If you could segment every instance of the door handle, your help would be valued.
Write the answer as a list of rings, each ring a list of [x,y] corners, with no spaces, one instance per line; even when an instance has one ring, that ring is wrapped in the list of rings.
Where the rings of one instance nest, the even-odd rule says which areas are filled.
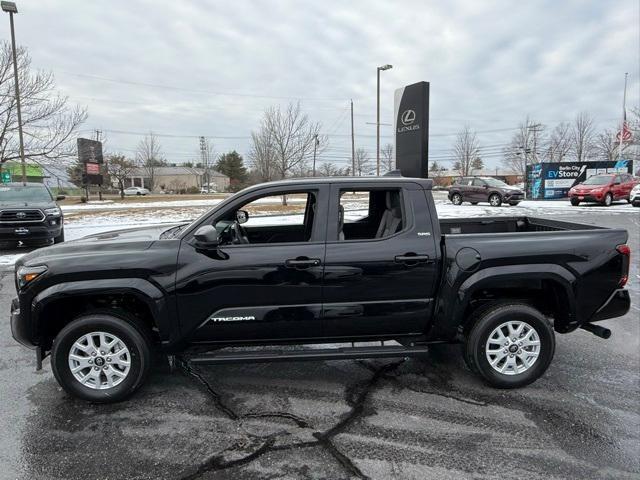
[[[427,255],[423,255],[413,254],[409,253],[409,254],[395,256],[395,262],[400,263],[408,264],[427,263],[433,263],[433,260]]]
[[[289,259],[285,260],[285,267],[289,268],[302,269],[320,265],[321,263],[320,259],[299,258],[300,257],[295,259]]]

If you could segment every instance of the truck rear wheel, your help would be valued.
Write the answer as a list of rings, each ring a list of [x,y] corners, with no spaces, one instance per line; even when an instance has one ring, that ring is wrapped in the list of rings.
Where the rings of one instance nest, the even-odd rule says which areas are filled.
[[[516,388],[530,384],[545,373],[553,357],[555,349],[555,339],[553,327],[542,313],[529,305],[520,303],[504,303],[491,306],[481,311],[474,318],[474,323],[466,338],[465,351],[465,360],[472,370],[480,374],[489,385],[499,388]]]
[[[126,319],[103,313],[95,313],[79,317],[64,327],[55,338],[52,349],[51,363],[53,372],[58,382],[66,392],[81,399],[96,403],[113,403],[123,400],[135,392],[144,382],[148,375],[152,359],[149,339],[145,332],[139,327]]]

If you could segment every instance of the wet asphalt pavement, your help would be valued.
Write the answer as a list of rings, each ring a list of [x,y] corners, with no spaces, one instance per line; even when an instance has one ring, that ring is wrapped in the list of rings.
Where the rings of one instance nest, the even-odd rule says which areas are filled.
[[[464,367],[458,346],[437,347],[421,359],[309,362],[201,367],[179,364],[171,375],[166,367],[158,367],[149,382],[129,402],[101,407],[72,399],[58,387],[47,362],[42,372],[35,372],[34,354],[12,341],[7,312],[14,293],[12,271],[0,271],[0,309],[2,321],[0,340],[0,479],[206,479],[293,478],[343,479],[350,478],[447,479],[470,478],[640,478],[640,274],[638,270],[640,211],[634,213],[553,216],[557,219],[628,228],[632,253],[631,290],[633,309],[623,318],[602,322],[614,331],[610,340],[603,340],[583,330],[558,337],[555,358],[547,374],[531,386],[507,392],[486,387]]]

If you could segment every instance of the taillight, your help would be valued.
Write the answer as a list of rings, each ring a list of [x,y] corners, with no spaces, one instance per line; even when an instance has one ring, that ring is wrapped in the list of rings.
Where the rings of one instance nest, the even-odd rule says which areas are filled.
[[[625,286],[628,280],[629,269],[630,263],[630,257],[631,251],[629,245],[624,244],[616,246],[616,250],[627,258],[625,260],[623,263],[623,272],[619,281],[619,287]]]

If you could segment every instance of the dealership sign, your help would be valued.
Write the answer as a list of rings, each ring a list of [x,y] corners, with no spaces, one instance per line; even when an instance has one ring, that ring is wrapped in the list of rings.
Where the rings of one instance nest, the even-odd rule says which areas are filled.
[[[527,198],[532,199],[553,199],[564,198],[568,196],[568,191],[575,185],[583,182],[591,176],[599,174],[624,173],[632,173],[633,161],[619,160],[617,161],[596,161],[540,163],[527,166],[526,172],[527,186]]]
[[[103,177],[100,173],[100,166],[103,162],[103,158],[102,143],[99,141],[81,138],[78,138],[77,142],[79,162],[84,165],[84,172],[82,176],[82,181],[83,185],[102,185],[103,181]]]
[[[418,82],[395,91],[394,113],[394,127],[396,143],[395,148],[396,168],[400,170],[404,176],[426,178],[428,174],[428,137],[429,115],[429,82]]]

